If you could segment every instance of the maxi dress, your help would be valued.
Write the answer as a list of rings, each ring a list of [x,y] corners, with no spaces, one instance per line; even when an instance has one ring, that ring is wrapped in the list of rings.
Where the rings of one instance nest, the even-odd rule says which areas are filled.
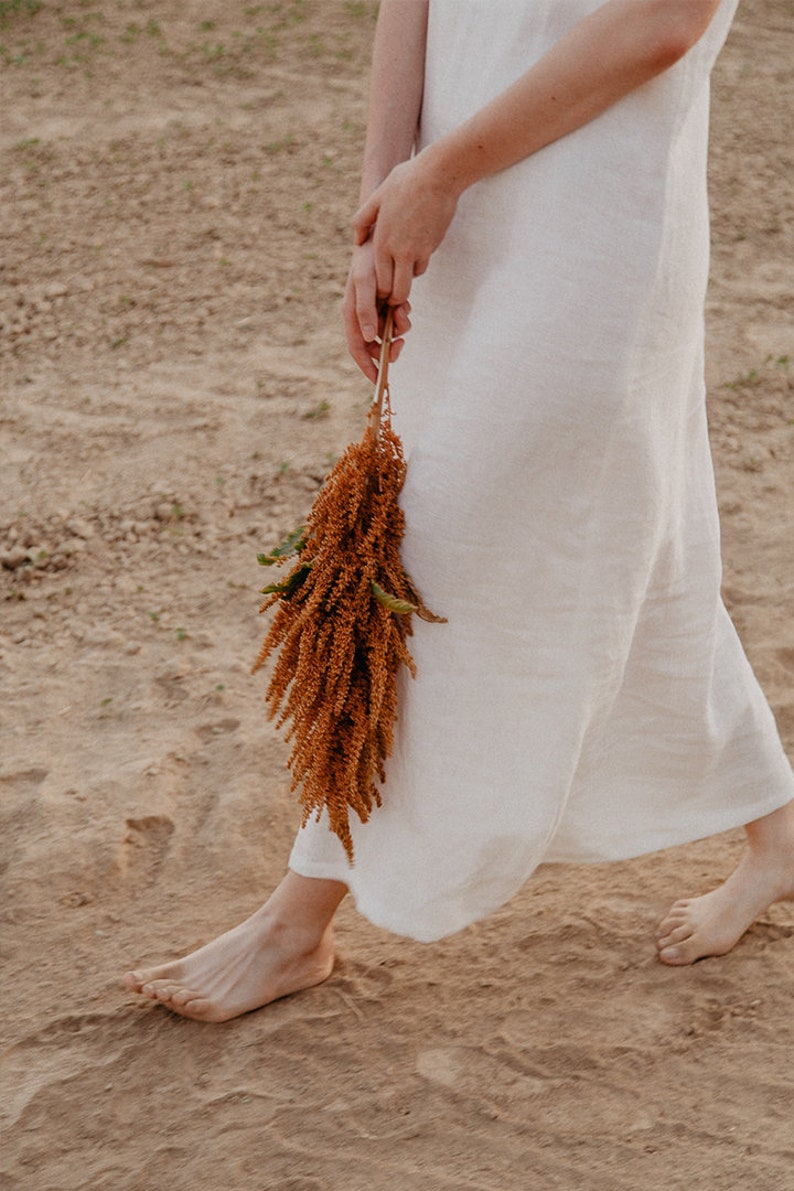
[[[405,564],[430,608],[448,618],[447,625],[416,623],[411,644],[419,676],[401,675],[395,750],[387,765],[382,807],[353,828],[355,859],[351,868],[324,817],[300,829],[289,863],[294,872],[347,883],[361,912],[376,925],[427,942],[465,927],[510,899],[540,862],[620,860],[733,828],[778,808],[794,796],[794,780],[771,714],[721,600],[719,525],[705,410],[703,343],[709,240],[706,173],[710,71],[730,25],[737,0],[723,0],[705,35],[676,65],[573,133],[465,192],[443,242],[411,292],[413,328],[391,377],[395,424],[407,451]],[[430,0],[420,147],[453,129],[518,77],[602,0]]]

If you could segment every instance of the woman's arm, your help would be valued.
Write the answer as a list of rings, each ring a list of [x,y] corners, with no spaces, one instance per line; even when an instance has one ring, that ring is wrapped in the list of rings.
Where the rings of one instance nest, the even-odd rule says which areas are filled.
[[[461,194],[470,184],[508,167],[585,124],[639,86],[669,68],[691,48],[708,27],[720,0],[610,0],[582,21],[510,87],[454,131],[431,144],[412,160],[398,163],[358,210],[354,222],[357,245],[371,245],[376,293],[398,307],[407,301],[413,277],[425,271],[431,254],[444,237]],[[356,303],[359,328],[371,328],[372,314],[364,302]],[[411,9],[413,4],[396,2],[395,7]]]
[[[704,33],[719,4],[719,0],[611,0],[582,21],[519,80],[458,129],[426,149],[426,160],[440,187],[458,194],[481,178],[500,171],[592,120],[628,93],[674,65]]]
[[[362,204],[388,175],[393,167],[411,156],[417,133],[423,93],[426,38],[429,0],[382,0],[377,23],[373,51],[367,128],[360,198]]]
[[[359,201],[365,202],[396,166],[410,157],[415,143],[422,100],[428,8],[429,0],[382,0],[374,41],[367,130]],[[374,381],[378,375],[373,358],[379,353],[375,343],[379,325],[373,243],[364,236],[355,250],[345,293],[344,316],[349,348],[353,357],[368,377]],[[395,343],[390,357],[395,360],[401,347],[399,337],[409,329],[408,309],[405,303],[392,303],[395,307]]]

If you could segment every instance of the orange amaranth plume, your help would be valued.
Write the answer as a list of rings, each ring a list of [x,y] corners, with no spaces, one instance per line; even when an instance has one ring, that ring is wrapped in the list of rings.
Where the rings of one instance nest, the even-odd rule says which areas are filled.
[[[407,644],[413,612],[430,621],[443,621],[428,611],[401,565],[400,550],[405,525],[398,499],[407,472],[401,441],[392,428],[387,377],[392,318],[389,311],[383,338],[377,392],[361,442],[349,446],[332,470],[312,506],[306,524],[272,552],[258,557],[263,566],[298,557],[286,579],[262,589],[267,597],[259,610],[277,609],[253,668],[256,672],[271,654],[278,653],[265,699],[270,715],[287,727],[293,790],[299,789],[304,823],[327,810],[330,829],[338,835],[352,864],[353,850],[348,814],[352,808],[364,823],[381,799],[376,782],[385,779],[385,762],[393,747],[393,727],[397,713],[397,674],[401,664],[416,672]]]

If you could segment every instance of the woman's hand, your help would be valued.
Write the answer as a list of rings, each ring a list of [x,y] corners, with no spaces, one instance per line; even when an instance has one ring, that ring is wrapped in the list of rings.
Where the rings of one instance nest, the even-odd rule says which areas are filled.
[[[374,247],[374,266],[378,298],[396,307],[407,301],[413,278],[425,272],[431,255],[442,241],[455,212],[460,191],[440,175],[434,166],[432,147],[415,157],[398,164],[360,207],[353,220],[356,244],[360,246],[371,239]]]
[[[376,364],[380,354],[380,337],[384,331],[386,303],[378,300],[377,285],[374,264],[374,246],[371,239],[354,249],[344,297],[343,308],[346,335],[350,354],[368,379],[376,383],[378,372]],[[397,359],[404,344],[402,337],[410,328],[410,303],[406,302],[394,306],[394,320],[392,346],[389,359],[392,363]]]
[[[395,315],[394,332],[396,340],[391,359],[396,359],[402,346],[400,338],[410,328],[408,299],[413,278],[425,272],[432,253],[442,241],[455,212],[459,192],[453,186],[440,184],[424,154],[396,166],[360,208],[353,220],[356,245],[346,288],[344,311],[349,350],[363,372],[373,381],[377,375],[374,360],[380,352],[375,338],[382,332],[384,306],[393,306]]]

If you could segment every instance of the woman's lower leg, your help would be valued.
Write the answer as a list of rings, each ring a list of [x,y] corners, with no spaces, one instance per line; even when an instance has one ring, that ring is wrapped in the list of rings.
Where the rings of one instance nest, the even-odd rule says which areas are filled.
[[[263,906],[236,927],[183,958],[157,967],[127,973],[123,981],[128,987],[182,1015],[199,1020],[222,1022],[287,995],[324,981],[333,969],[334,950],[332,920],[348,888],[341,882],[304,877],[289,870]]]
[[[656,937],[660,960],[673,966],[686,965],[706,956],[725,954],[733,948],[755,919],[774,902],[794,897],[794,800],[777,810],[746,825],[747,848],[738,866],[722,885],[705,895],[676,902],[658,928]]]

